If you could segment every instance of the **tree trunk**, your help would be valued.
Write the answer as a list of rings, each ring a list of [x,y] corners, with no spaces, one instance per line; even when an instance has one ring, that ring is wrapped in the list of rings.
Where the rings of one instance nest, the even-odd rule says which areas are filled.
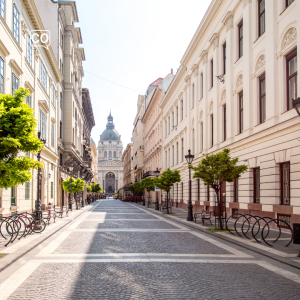
[[[169,214],[168,200],[169,196],[169,191],[167,191],[167,197],[166,206],[167,214]]]
[[[223,226],[221,218],[222,214],[221,207],[222,209],[220,199],[219,190],[215,190],[217,197],[217,199],[218,209],[219,207],[218,211],[219,227],[220,230],[223,230]]]
[[[149,208],[150,198],[150,190],[148,193],[148,206]]]

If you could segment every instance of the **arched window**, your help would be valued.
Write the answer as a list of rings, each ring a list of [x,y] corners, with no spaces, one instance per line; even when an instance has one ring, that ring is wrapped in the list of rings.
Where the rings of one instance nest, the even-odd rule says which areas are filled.
[[[116,151],[114,151],[114,158],[116,158]]]
[[[109,156],[111,159],[112,155],[112,152],[110,150],[109,152]]]
[[[104,152],[104,157],[107,157],[107,151]]]

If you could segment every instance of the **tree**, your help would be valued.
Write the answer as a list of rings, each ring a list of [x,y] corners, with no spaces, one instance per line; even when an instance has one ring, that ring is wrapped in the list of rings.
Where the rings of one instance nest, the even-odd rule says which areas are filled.
[[[142,195],[143,193],[143,188],[141,184],[141,182],[135,182],[133,185],[133,189],[136,194],[138,195]]]
[[[95,183],[91,185],[92,193],[96,193],[95,194],[99,192],[103,191],[103,190],[99,184],[97,183]]]
[[[132,192],[133,194],[134,192],[134,188],[133,184],[129,186],[128,185],[128,190]]]
[[[169,168],[163,172],[160,177],[161,178],[154,178],[154,185],[166,192],[167,192],[167,206],[166,204],[167,210],[168,215],[169,213],[169,193],[174,183],[180,182],[181,180],[180,174],[178,170],[171,171]]]
[[[92,190],[91,186],[86,186],[86,189],[89,194],[90,192],[91,194]]]
[[[201,178],[205,185],[211,186],[214,190],[216,194],[217,198],[218,210],[218,217],[221,231],[223,229],[223,225],[221,221],[221,213],[220,192],[221,186],[223,182],[232,182],[236,179],[240,178],[243,173],[247,171],[248,167],[244,165],[237,166],[238,158],[231,159],[230,153],[230,149],[224,149],[223,151],[215,154],[207,155],[202,160],[197,167],[193,167],[192,165],[188,166],[195,171],[192,178]]]
[[[76,198],[77,192],[82,191],[84,190],[85,182],[81,178],[77,178],[76,180],[72,177],[64,181],[63,182],[63,189],[69,193],[71,192],[74,193],[75,200],[76,202],[76,207],[77,205],[77,196]],[[70,188],[70,184],[72,188],[71,190]],[[71,180],[71,184],[70,182]]]
[[[9,94],[6,95],[0,94],[0,188],[9,188],[23,183],[29,181],[32,177],[32,169],[37,169],[43,167],[43,164],[26,155],[20,156],[20,152],[32,152],[36,153],[42,150],[44,145],[42,141],[37,137],[36,133],[37,121],[34,117],[34,111],[25,102],[26,97],[30,95],[29,90],[21,88],[15,91],[13,96]]]
[[[154,180],[149,177],[145,178],[141,181],[141,184],[142,188],[147,190],[148,194],[148,205],[149,207],[150,197],[150,193],[151,191],[155,191],[155,187]]]

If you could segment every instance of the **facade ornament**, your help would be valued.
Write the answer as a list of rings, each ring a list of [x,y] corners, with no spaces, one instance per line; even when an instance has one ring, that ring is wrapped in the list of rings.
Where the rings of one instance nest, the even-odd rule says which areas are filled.
[[[192,120],[192,126],[194,126],[194,117]]]
[[[34,55],[36,60],[38,60],[40,58],[40,54],[38,48],[36,47],[34,47]]]
[[[219,37],[217,33],[214,33],[210,41],[213,46],[214,51],[219,45]]]
[[[233,28],[233,16],[232,12],[228,12],[225,17],[223,21],[223,24],[226,25],[226,32],[227,32],[231,29]]]
[[[211,101],[209,107],[209,112],[212,112],[213,110],[213,101]]]
[[[59,91],[55,90],[55,97],[57,100],[58,96],[58,92]]]
[[[243,7],[245,8],[248,4],[252,3],[252,0],[243,0]]]
[[[287,47],[297,39],[297,31],[295,27],[293,27],[289,29],[285,35],[282,43],[282,50],[283,50]]]
[[[201,110],[200,115],[200,121],[204,120],[203,119],[203,110]]]
[[[222,105],[225,101],[226,103],[226,89],[222,92],[221,99],[221,103]]]
[[[25,37],[25,36],[28,32],[28,28],[24,20],[22,20],[21,23],[21,27],[23,36]]]
[[[52,87],[53,83],[52,77],[51,79],[49,76],[49,86]]]
[[[240,86],[244,85],[243,84],[243,74],[242,74],[240,75],[239,76],[237,80],[236,87],[237,90]]]
[[[264,54],[260,56],[257,62],[256,66],[255,71],[257,71],[263,67],[264,67],[266,62],[265,61],[265,56]]]

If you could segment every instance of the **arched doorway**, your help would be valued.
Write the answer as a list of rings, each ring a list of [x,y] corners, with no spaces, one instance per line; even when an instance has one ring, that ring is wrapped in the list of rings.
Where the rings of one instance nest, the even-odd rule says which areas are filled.
[[[112,172],[108,172],[110,173],[107,173],[105,178],[106,180],[105,179],[106,184],[105,189],[106,193],[111,194],[115,193],[115,174]]]

